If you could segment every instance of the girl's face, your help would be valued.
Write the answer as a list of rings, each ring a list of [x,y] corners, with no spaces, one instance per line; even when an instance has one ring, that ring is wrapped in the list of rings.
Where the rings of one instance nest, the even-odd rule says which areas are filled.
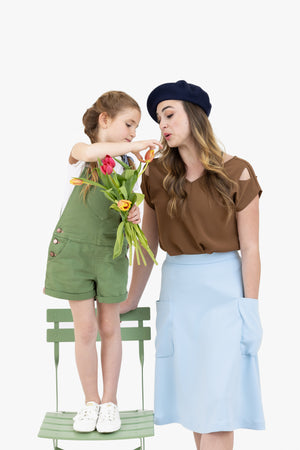
[[[187,114],[184,109],[183,103],[179,100],[167,100],[159,103],[157,107],[157,115],[160,128],[162,133],[164,137],[168,143],[169,147],[179,147],[184,144],[187,144],[191,137],[191,131],[189,121]]]
[[[127,108],[116,115],[113,119],[107,118],[107,122],[104,128],[100,126],[102,129],[104,140],[108,142],[131,142],[135,138],[136,134],[136,128],[137,128],[141,118],[141,114],[137,109],[133,108]]]

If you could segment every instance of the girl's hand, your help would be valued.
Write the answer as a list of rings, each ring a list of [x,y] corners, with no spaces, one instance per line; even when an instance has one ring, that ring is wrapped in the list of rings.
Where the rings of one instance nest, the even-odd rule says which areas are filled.
[[[128,220],[129,221],[135,224],[137,224],[141,222],[140,214],[140,210],[139,207],[134,204],[130,210],[127,218]]]
[[[164,148],[163,147],[162,144],[158,141],[154,139],[149,139],[151,140],[147,140],[132,142],[131,144],[133,147],[134,148],[130,150],[132,153],[137,154],[140,156],[141,156],[139,152],[145,150],[149,149],[152,150],[156,150],[156,146],[157,147],[160,149]]]

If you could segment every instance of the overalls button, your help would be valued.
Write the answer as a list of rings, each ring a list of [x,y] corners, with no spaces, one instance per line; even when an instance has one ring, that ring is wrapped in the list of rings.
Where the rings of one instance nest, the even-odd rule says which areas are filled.
[[[50,253],[51,258],[52,257],[56,256],[56,255],[52,250]]]
[[[57,244],[59,241],[56,239],[54,239],[53,242],[55,244]]]
[[[59,227],[56,231],[59,233],[62,233],[64,231],[60,228]]]

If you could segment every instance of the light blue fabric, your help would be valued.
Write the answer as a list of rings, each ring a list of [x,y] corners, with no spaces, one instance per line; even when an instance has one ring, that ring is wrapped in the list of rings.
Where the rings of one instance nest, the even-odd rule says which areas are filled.
[[[170,423],[179,423],[190,430],[200,433],[206,433],[220,431],[229,431],[239,428],[264,429],[264,417],[262,405],[257,354],[261,341],[262,333],[258,309],[258,300],[243,297],[243,288],[240,257],[237,252],[228,252],[211,254],[167,256],[162,268],[162,281],[160,298],[157,304],[156,366],[155,373],[155,423],[159,425]]]

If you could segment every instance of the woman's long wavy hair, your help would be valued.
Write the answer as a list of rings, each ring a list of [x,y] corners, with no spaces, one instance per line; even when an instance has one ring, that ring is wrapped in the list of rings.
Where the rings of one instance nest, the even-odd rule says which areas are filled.
[[[199,157],[204,167],[204,185],[209,195],[211,195],[221,204],[227,209],[228,217],[233,213],[234,207],[234,203],[230,195],[236,182],[228,177],[224,170],[223,152],[218,144],[207,116],[203,110],[198,106],[189,102],[182,101],[183,105],[188,117],[192,136],[197,145],[198,149]],[[168,214],[172,217],[178,216],[180,211],[184,213],[184,202],[187,196],[185,189],[186,177],[186,168],[177,148],[170,148],[165,140],[162,136],[163,149],[159,152],[161,162],[167,173],[162,184],[170,197],[167,208]]]
[[[121,91],[108,91],[99,97],[95,103],[91,107],[87,109],[83,116],[82,120],[84,127],[84,132],[89,138],[92,144],[97,142],[97,138],[99,129],[99,115],[104,112],[113,120],[117,115],[119,113],[128,108],[133,108],[141,112],[139,105],[131,96]],[[97,170],[93,170],[98,166],[98,162],[91,162],[88,167],[86,177],[98,182]],[[84,199],[91,185],[85,185],[83,191]],[[132,159],[128,158],[130,165],[134,168],[134,163]]]

